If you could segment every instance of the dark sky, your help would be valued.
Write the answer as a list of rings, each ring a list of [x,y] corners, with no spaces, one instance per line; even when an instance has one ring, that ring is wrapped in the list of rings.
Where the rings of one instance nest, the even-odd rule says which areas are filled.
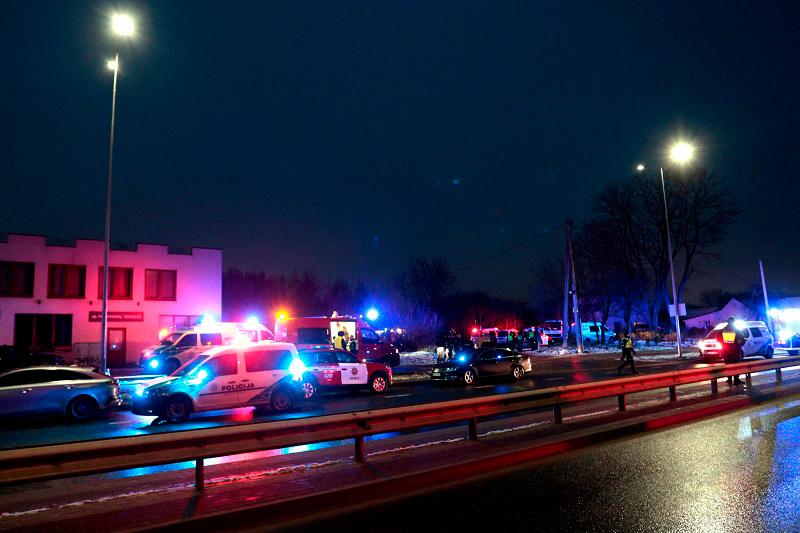
[[[694,287],[723,286],[731,290],[750,290],[758,257],[764,257],[771,286],[800,294],[795,265],[800,258],[798,223],[800,151],[800,1],[611,2],[329,1],[313,2],[47,2],[6,0],[0,20],[0,231],[102,238],[111,77],[104,64],[115,48],[107,30],[109,13],[122,7],[137,16],[141,34],[122,48],[119,94],[112,240],[224,247],[225,265],[279,272],[308,269],[324,274],[377,278],[396,272],[414,255],[445,255],[459,268],[561,224],[568,215],[580,220],[591,211],[591,194],[608,182],[628,175],[636,161],[657,165],[667,142],[681,133],[701,147],[699,163],[725,177],[730,196],[749,210],[724,247],[724,261],[708,266]],[[555,232],[504,256],[460,272],[460,286],[501,295],[527,297],[531,268],[540,258],[563,250],[563,233]]]

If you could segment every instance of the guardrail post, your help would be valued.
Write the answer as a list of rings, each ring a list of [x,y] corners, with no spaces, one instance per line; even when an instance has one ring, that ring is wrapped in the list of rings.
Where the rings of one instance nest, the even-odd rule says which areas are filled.
[[[563,422],[562,411],[561,404],[556,403],[553,408],[554,410],[554,423],[557,424],[562,424]]]
[[[472,417],[468,422],[469,440],[476,441],[478,440],[477,419]]]
[[[677,389],[675,385],[669,387],[669,401],[672,402],[676,402],[677,400]]]
[[[364,445],[364,436],[356,436],[354,439],[355,443],[354,456],[354,461],[361,463],[365,462]]]
[[[781,368],[776,368],[775,373],[776,371],[776,382],[781,382],[782,380],[782,373]]]
[[[712,395],[716,395],[718,392],[718,385],[717,380],[715,377],[711,382],[711,393]]]
[[[746,384],[748,387],[752,385],[752,381],[751,374],[747,373],[745,377]]]
[[[200,458],[195,460],[195,490],[198,492],[204,492],[204,459]]]
[[[626,396],[625,394],[621,394],[617,396],[618,399],[618,403],[619,411],[626,411]]]

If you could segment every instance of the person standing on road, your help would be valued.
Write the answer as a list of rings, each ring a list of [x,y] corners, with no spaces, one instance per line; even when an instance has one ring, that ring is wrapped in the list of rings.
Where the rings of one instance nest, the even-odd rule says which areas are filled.
[[[617,367],[618,373],[622,374],[622,369],[627,366],[630,365],[632,373],[633,375],[640,373],[635,368],[633,356],[636,353],[633,347],[633,341],[629,334],[626,332],[620,341],[623,363]]]
[[[735,318],[729,317],[727,321],[727,325],[717,332],[716,339],[722,346],[722,351],[724,358],[726,364],[741,362],[743,358],[742,345],[745,345],[745,340],[740,330],[735,325]],[[740,385],[743,383],[738,375],[727,377],[728,384],[732,382],[736,385]]]

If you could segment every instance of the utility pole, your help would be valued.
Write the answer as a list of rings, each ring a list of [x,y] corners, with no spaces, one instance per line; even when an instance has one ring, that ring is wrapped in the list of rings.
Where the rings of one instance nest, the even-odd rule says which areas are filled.
[[[765,313],[767,317],[767,321],[770,332],[774,335],[774,327],[772,317],[770,314],[770,310],[764,270],[762,259],[758,259],[762,286],[763,295],[765,306]]]
[[[569,242],[565,243],[565,248],[564,263],[565,267],[564,278],[564,295],[562,321],[562,347],[566,350],[568,347],[568,341],[569,329],[568,325],[569,321],[569,302],[570,280],[571,273],[570,264]]]
[[[572,293],[574,320],[576,331],[576,335],[577,349],[579,354],[583,353],[582,327],[580,317],[577,291],[576,284],[572,237],[572,231],[573,223],[572,219],[567,219],[567,243],[569,259],[570,270],[572,281]]]

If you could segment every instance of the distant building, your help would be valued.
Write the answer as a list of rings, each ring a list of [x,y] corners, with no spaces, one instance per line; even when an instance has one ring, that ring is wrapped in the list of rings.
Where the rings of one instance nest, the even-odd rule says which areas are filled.
[[[101,328],[103,241],[87,239],[68,241],[54,241],[38,235],[0,234],[0,345],[14,345],[22,350],[59,351],[73,355],[96,355],[99,351]],[[222,250],[198,247],[178,248],[153,244],[113,245],[110,254],[108,334],[108,365],[113,368],[136,362],[142,348],[158,342],[158,330],[192,325],[206,312],[220,319],[221,309]]]
[[[684,319],[684,322],[687,329],[710,330],[718,324],[725,321],[730,317],[743,320],[754,320],[756,316],[752,309],[735,298],[733,298],[724,306],[718,310],[714,310]]]

